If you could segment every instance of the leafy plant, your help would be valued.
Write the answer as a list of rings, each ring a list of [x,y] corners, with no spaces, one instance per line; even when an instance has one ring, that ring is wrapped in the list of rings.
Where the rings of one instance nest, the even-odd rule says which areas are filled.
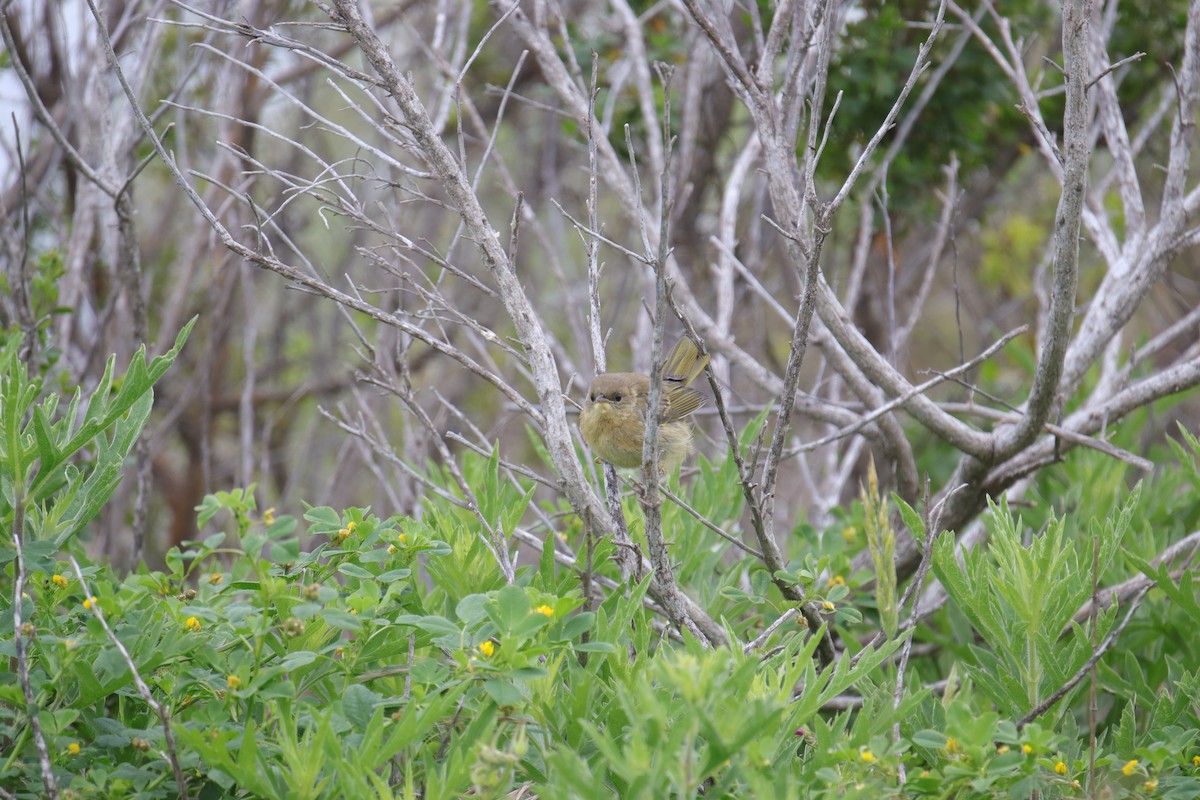
[[[60,407],[60,396],[53,392],[42,397],[43,378],[29,376],[19,357],[23,338],[10,336],[0,353],[0,480],[5,488],[0,499],[0,529],[10,541],[13,534],[24,537],[27,525],[34,541],[48,542],[51,552],[61,547],[96,515],[118,486],[125,461],[149,415],[153,401],[153,386],[173,364],[195,322],[195,318],[181,330],[171,351],[147,363],[144,347],[136,353],[122,378],[114,378],[115,358],[110,356],[102,377],[85,404],[82,389],[77,389],[65,409]],[[76,456],[86,456],[82,465],[75,462]]]
[[[311,506],[299,517],[258,509],[254,486],[210,495],[197,508],[199,522],[216,532],[167,554],[165,571],[119,575],[86,561],[77,573],[55,553],[83,554],[57,510],[110,484],[89,479],[91,466],[54,466],[61,452],[112,459],[144,416],[144,395],[183,341],[162,360],[135,362],[118,388],[58,416],[54,401],[41,403],[9,357],[4,412],[9,488],[22,473],[41,494],[33,509],[28,548],[27,671],[50,768],[65,796],[176,798],[175,766],[193,797],[504,797],[520,791],[562,798],[759,797],[1082,797],[1088,784],[1115,797],[1200,797],[1200,731],[1192,705],[1200,679],[1186,642],[1153,638],[1160,657],[1148,663],[1135,648],[1154,631],[1194,627],[1200,616],[1190,590],[1194,575],[1139,556],[1144,522],[1177,505],[1200,446],[1188,433],[1176,450],[1185,468],[1115,499],[1090,502],[1086,485],[1069,503],[1097,510],[1094,520],[1036,505],[1027,516],[1044,522],[1036,534],[1001,501],[990,507],[990,547],[959,553],[949,533],[934,541],[931,566],[951,597],[948,609],[913,629],[895,586],[857,587],[842,577],[851,554],[866,547],[885,565],[893,523],[888,501],[871,489],[826,532],[799,531],[812,550],[789,564],[787,575],[830,606],[829,619],[847,650],[825,666],[814,657],[822,632],[784,623],[792,611],[757,563],[675,504],[663,513],[683,582],[722,610],[731,639],[755,646],[709,649],[689,637],[673,639],[647,601],[648,577],[587,599],[576,572],[555,561],[575,548],[573,525],[549,533],[541,558],[521,565],[508,585],[447,473],[420,518]],[[1146,600],[1151,619],[1127,629],[1095,671],[1105,697],[1094,746],[1081,719],[1080,688],[1063,692],[1051,711],[1030,722],[1021,718],[1067,684],[1126,611],[1114,605],[1096,615],[1096,630],[1073,620],[1099,576],[1113,582],[1132,571],[1144,574],[1157,592]],[[0,677],[0,787],[15,797],[43,796],[39,752],[16,675]],[[530,487],[502,480],[496,452],[464,457],[464,473],[488,517],[509,535],[530,503]],[[673,487],[691,507],[736,533],[742,506],[721,500],[717,489],[735,473],[730,463],[702,463],[697,479]],[[14,656],[12,591],[0,594],[0,651]],[[619,582],[609,542],[598,542],[593,553],[596,577]],[[920,539],[928,535],[920,514],[901,503],[898,516]],[[863,647],[860,636],[883,627],[895,633]],[[35,448],[62,480],[44,480]],[[1095,474],[1090,486],[1110,494],[1114,483]],[[913,638],[930,649],[921,656],[907,648]],[[1085,459],[1069,469],[1096,473]],[[26,411],[12,434],[14,408]],[[168,715],[171,739],[155,707]]]
[[[1030,711],[1075,673],[1090,656],[1092,634],[1071,619],[1092,593],[1092,540],[1082,537],[1068,542],[1063,519],[1051,520],[1046,531],[1024,547],[1021,541],[1022,522],[1013,518],[1004,500],[991,507],[993,526],[988,548],[961,554],[962,564],[952,535],[943,533],[934,546],[932,569],[987,647],[970,644],[963,652],[966,670],[999,708],[1017,718]],[[1130,513],[1129,508],[1095,527],[1095,555],[1101,572],[1111,563],[1121,539],[1129,529]],[[1112,625],[1115,608],[1098,616],[1096,636],[1102,638]]]

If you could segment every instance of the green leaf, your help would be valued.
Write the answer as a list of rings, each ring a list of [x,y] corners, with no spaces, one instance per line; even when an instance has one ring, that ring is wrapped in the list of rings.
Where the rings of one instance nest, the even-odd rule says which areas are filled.
[[[338,629],[351,632],[359,632],[362,628],[362,620],[356,615],[337,609],[333,609],[327,608],[324,613],[323,618],[327,624]]]
[[[338,565],[337,571],[344,575],[365,580],[370,580],[374,578],[373,574],[367,570],[356,564],[350,563],[343,563]]]
[[[455,609],[455,614],[465,625],[474,626],[487,617],[486,607],[492,600],[485,594],[471,594],[461,599]]]
[[[366,729],[377,708],[384,702],[384,698],[361,684],[350,684],[342,694],[342,707],[344,715],[357,730],[362,731]]]
[[[1173,578],[1169,563],[1156,566],[1132,553],[1125,553],[1133,565],[1154,582],[1157,587],[1171,600],[1174,605],[1188,615],[1196,625],[1200,625],[1200,606],[1195,589],[1196,583],[1195,571],[1191,569],[1183,570],[1180,575],[1178,585]]]
[[[312,525],[311,534],[315,534],[335,532],[342,527],[340,515],[333,509],[326,506],[309,508],[302,517]]]
[[[51,436],[50,424],[47,419],[47,414],[44,405],[34,407],[33,425],[38,447],[38,457],[42,464],[53,464],[61,461],[60,453]]]
[[[462,634],[462,629],[454,623],[444,617],[433,615],[426,616],[402,615],[397,618],[396,623],[403,625],[411,625],[438,636],[461,638]]]
[[[945,745],[947,741],[947,735],[938,731],[926,729],[916,732],[911,738],[913,743],[931,750],[941,750]]]
[[[531,602],[525,590],[516,586],[506,586],[498,591],[494,605],[490,604],[485,607],[489,616],[495,624],[500,635],[504,636],[514,633],[520,625],[529,619],[531,612]]]
[[[562,634],[564,639],[575,640],[585,632],[591,629],[595,621],[595,614],[591,612],[578,612],[565,620],[562,629]]]
[[[311,664],[319,658],[319,654],[312,651],[304,650],[289,653],[280,660],[278,667],[284,671],[292,671]]]
[[[912,534],[917,542],[924,542],[926,535],[925,526],[920,514],[902,499],[899,495],[892,493],[891,497],[896,506],[905,525]]]
[[[518,688],[509,680],[496,678],[485,681],[483,685],[484,689],[497,705],[503,707],[513,707],[518,706],[524,701],[524,697]]]

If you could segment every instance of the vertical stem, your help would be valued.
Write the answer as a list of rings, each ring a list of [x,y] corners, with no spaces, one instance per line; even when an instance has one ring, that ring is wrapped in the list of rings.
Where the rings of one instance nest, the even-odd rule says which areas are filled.
[[[634,548],[621,505],[619,482],[614,466],[606,464],[603,469],[606,508],[613,524],[613,540],[617,546],[615,559],[623,579],[627,580],[638,571],[641,561]],[[600,271],[597,239],[593,233],[584,237],[588,282],[588,324],[595,374],[606,372],[605,336],[603,332],[599,288]],[[597,189],[597,121],[595,115],[598,75],[598,55],[593,51],[588,107],[587,132],[589,164],[589,189],[587,203],[589,231],[599,231]],[[594,547],[594,532],[592,526],[587,526],[589,555]],[[584,568],[589,575],[593,566],[590,555]],[[589,593],[584,590],[584,597],[590,597]]]
[[[1094,664],[1090,671],[1088,717],[1089,743],[1089,760],[1087,784],[1088,797],[1095,797],[1096,737],[1096,728],[1098,716],[1097,682],[1096,669]],[[1098,610],[1100,606],[1098,589],[1099,575],[1099,533],[1093,531],[1092,593],[1089,617],[1091,632],[1092,653],[1094,658],[1098,651]]]
[[[1065,108],[1063,122],[1063,185],[1055,219],[1053,243],[1053,264],[1049,307],[1033,383],[1021,421],[997,437],[994,460],[1006,458],[1029,445],[1041,431],[1045,423],[1066,398],[1058,398],[1074,321],[1079,262],[1079,243],[1091,144],[1090,105],[1087,98],[1087,83],[1090,79],[1088,45],[1092,4],[1089,0],[1071,0],[1063,4],[1062,31],[1065,83]]]
[[[14,584],[13,619],[18,674],[26,704],[26,711],[38,752],[43,782],[49,797],[55,798],[59,796],[47,746],[39,721],[37,701],[30,682],[28,658],[21,614],[24,590],[25,569],[22,544],[24,520],[24,488],[21,484],[21,477],[25,471],[15,464],[14,474],[19,479],[14,485],[14,496],[13,500],[14,518],[12,536],[16,557],[16,574]],[[20,451],[9,450],[15,454]]]
[[[658,447],[664,331],[666,312],[666,262],[669,255],[670,214],[673,198],[671,174],[673,138],[670,133],[670,88],[673,68],[657,63],[656,68],[664,91],[663,114],[663,169],[661,175],[658,248],[652,263],[655,275],[655,300],[653,326],[652,364],[643,445],[643,485],[638,497],[645,516],[645,534],[655,581],[661,586],[665,610],[675,626],[689,631],[701,642],[711,646],[711,638],[699,629],[682,603],[661,526],[661,498],[659,487]]]

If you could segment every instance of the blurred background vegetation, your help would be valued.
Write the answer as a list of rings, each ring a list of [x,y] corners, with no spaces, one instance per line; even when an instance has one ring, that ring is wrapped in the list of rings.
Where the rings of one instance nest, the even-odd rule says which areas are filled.
[[[146,337],[161,350],[191,315],[200,315],[190,345],[159,388],[146,451],[151,464],[148,557],[156,563],[166,548],[196,535],[193,509],[209,491],[257,482],[260,507],[298,508],[301,500],[417,511],[423,490],[411,477],[319,411],[364,426],[413,465],[439,460],[426,429],[412,423],[392,397],[363,382],[364,343],[397,354],[439,430],[464,432],[472,424],[512,462],[536,461],[522,417],[465,370],[448,370],[434,351],[240,262],[200,219],[136,129],[81,3],[24,2],[3,7],[13,41],[0,62],[6,110],[2,134],[3,289],[14,294],[25,279],[41,343],[38,368],[62,384],[94,385],[110,351],[126,358],[140,344],[112,210],[37,120],[12,67],[18,60],[30,75],[39,100],[82,156],[115,177],[141,165],[132,189]],[[112,2],[104,9],[118,51],[167,146],[227,227],[236,232],[267,219],[276,253],[335,284],[365,287],[379,304],[410,312],[486,363],[494,359],[411,292],[405,270],[439,281],[441,260],[474,272],[480,258],[437,190],[363,152],[355,137],[401,153],[407,145],[402,127],[386,143],[346,99],[364,100],[300,51],[251,47],[204,16],[299,32],[312,49],[361,64],[347,36],[313,26],[325,19],[318,9],[284,0],[210,4],[198,14],[178,4]],[[1037,313],[1036,282],[1043,272],[1059,186],[1040,160],[1013,86],[976,38],[951,24],[936,46],[931,73],[944,61],[951,66],[873,196],[852,198],[826,245],[825,274],[835,287],[846,281],[859,241],[860,204],[874,218],[854,321],[882,353],[888,349],[887,275],[893,264],[898,317],[904,317],[924,273],[952,158],[959,164],[951,237],[911,342],[893,357],[904,374],[951,366]],[[493,220],[508,220],[519,189],[527,216],[517,269],[553,340],[568,393],[577,399],[593,372],[585,333],[586,287],[582,238],[557,206],[584,219],[588,182],[585,132],[564,113],[533,57],[515,70],[523,45],[507,26],[497,28],[463,74],[458,102],[445,81],[506,10],[480,2],[426,4],[409,1],[374,5],[375,22],[454,149],[463,147],[472,170],[493,131],[495,154],[480,175],[477,192]],[[649,60],[674,64],[687,72],[671,86],[680,201],[673,210],[671,246],[701,305],[717,305],[711,264],[724,184],[751,125],[714,61],[697,61],[698,32],[670,3],[633,2]],[[817,178],[827,191],[835,189],[903,85],[935,3],[847,3],[822,114],[842,95]],[[604,3],[562,2],[559,47],[588,74],[593,51],[600,71],[596,107],[618,152],[649,148],[620,18]],[[1119,71],[1121,110],[1131,131],[1154,115],[1182,53],[1185,0],[1104,6],[1113,58],[1148,53]],[[607,248],[601,287],[610,366],[645,368],[645,278],[626,256]],[[769,293],[791,306],[800,286],[777,235],[760,224],[771,204],[761,184],[739,200],[738,253]],[[1061,118],[1058,15],[1043,3],[1019,0],[1002,8],[1031,68],[1043,77],[1042,112],[1052,125]],[[1195,251],[1183,251],[1137,313],[1130,344],[1163,329],[1200,302]],[[789,335],[740,279],[729,334],[779,375]],[[979,370],[977,377],[1005,402],[1020,403],[1033,366],[1033,341],[1025,336]],[[98,526],[94,546],[119,562],[130,557],[124,532],[133,514],[134,484],[128,480]],[[514,331],[495,297],[465,288],[455,309],[505,338]],[[1144,443],[1158,442],[1176,419],[1195,427],[1195,402],[1175,401],[1137,421]],[[741,424],[772,399],[733,366],[723,373]],[[953,469],[955,453],[913,425],[921,469],[942,478]],[[637,243],[637,229],[602,185],[598,213],[606,237]],[[332,196],[343,185],[380,226],[344,225],[337,202],[321,203],[322,180]],[[1166,143],[1159,136],[1137,156],[1145,190],[1153,194]],[[796,473],[780,516],[803,525],[813,499]],[[734,31],[748,38],[755,15],[770,23],[771,2],[733,14]],[[1097,285],[1103,267],[1084,244],[1080,298]],[[701,449],[712,455],[725,449],[715,419],[702,416]],[[809,358],[801,388],[816,392],[828,375]],[[17,302],[5,302],[0,320],[7,329],[24,326]],[[932,393],[940,400],[962,400],[970,391],[947,383]],[[1194,342],[1193,334],[1156,355],[1165,364]],[[510,359],[494,366],[520,386],[520,368]],[[813,421],[797,420],[799,434],[826,431]],[[402,231],[426,256],[419,258],[392,231]],[[683,97],[687,82],[698,82],[695,106]],[[996,24],[983,10],[971,14],[990,31]],[[843,500],[857,493],[858,479],[845,482]]]

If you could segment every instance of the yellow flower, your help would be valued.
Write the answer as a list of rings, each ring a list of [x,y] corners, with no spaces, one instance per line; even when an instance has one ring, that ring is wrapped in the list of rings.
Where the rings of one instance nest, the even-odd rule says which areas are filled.
[[[961,752],[961,743],[954,737],[948,737],[944,747],[945,752],[950,755],[954,755]]]
[[[1055,764],[1054,768],[1054,772],[1060,775],[1065,775],[1067,772],[1067,765],[1063,761],[1059,761]]]
[[[997,754],[1002,755],[1008,752],[1010,748],[1006,745],[1002,745],[997,748]]]
[[[484,640],[479,646],[480,652],[486,657],[490,657],[494,654],[495,648],[494,643],[489,640]]]
[[[67,747],[67,753],[73,756],[77,755],[81,752],[81,748],[79,744],[75,742],[71,742]]]
[[[549,605],[543,604],[534,610],[534,614],[535,613],[541,614],[548,617],[552,617],[554,615],[554,611]]]
[[[406,544],[407,540],[406,534],[400,533],[397,540],[399,544],[403,545]]]
[[[846,583],[844,578],[840,575],[835,575],[828,579],[827,584],[827,588],[832,588],[839,585],[844,586]]]
[[[1032,753],[1033,749],[1030,745],[1026,744],[1022,746],[1022,750],[1024,754],[1028,755]]]
[[[1139,761],[1135,759],[1128,761],[1122,768],[1122,773],[1126,776],[1132,775],[1138,767]]]
[[[191,632],[199,632],[202,626],[200,621],[195,616],[190,616],[185,620],[184,627]]]
[[[347,524],[346,529],[348,532],[352,532],[356,529],[357,525],[356,521],[351,521]]]
[[[1144,790],[1151,793],[1155,791],[1158,785],[1158,779],[1151,779],[1153,780],[1146,781],[1143,785]]]
[[[834,611],[836,607],[835,604],[829,601],[824,601],[822,604],[822,609],[828,612]]]
[[[68,586],[69,581],[65,577],[60,574],[54,574],[51,579],[54,584],[60,588],[64,588]]]
[[[394,544],[390,544],[387,548],[387,554],[394,554],[398,552],[398,548]]]
[[[1200,768],[1200,755],[1196,755],[1192,757],[1192,761],[1193,767]]]
[[[230,690],[235,690],[241,687],[241,681],[239,677],[231,674],[232,675],[227,676],[227,688]]]
[[[864,762],[869,764],[876,761],[876,757],[871,751],[867,750],[860,751],[860,759]]]
[[[220,585],[223,581],[223,574],[219,573],[213,573],[209,575],[208,580],[209,584],[215,586]]]
[[[270,507],[263,512],[262,518],[264,523],[269,526],[274,524],[276,510],[274,507]]]
[[[98,598],[96,596],[92,596],[84,600],[83,607],[88,610],[92,610],[94,604],[98,602]]]
[[[844,540],[849,543],[853,543],[857,536],[857,529],[853,526],[844,528],[841,534]]]

